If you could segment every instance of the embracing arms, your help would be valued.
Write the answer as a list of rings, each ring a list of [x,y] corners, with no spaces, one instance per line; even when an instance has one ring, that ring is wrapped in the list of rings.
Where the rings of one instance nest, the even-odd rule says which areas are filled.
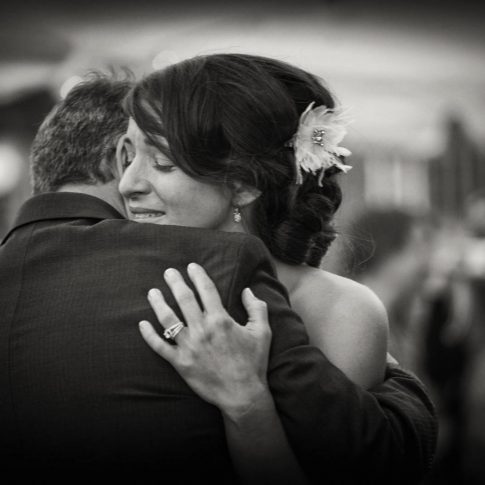
[[[222,414],[229,448],[233,463],[243,483],[252,484],[278,483],[305,484],[306,480],[290,447],[277,412],[267,381],[267,363],[272,334],[268,322],[266,304],[256,298],[247,287],[243,292],[243,302],[249,317],[245,328],[236,323],[224,309],[215,286],[201,266],[190,264],[187,271],[202,304],[202,308],[178,271],[171,269],[166,271],[164,277],[177,302],[188,325],[173,338],[177,345],[173,345],[160,337],[149,322],[143,321],[139,325],[143,338],[153,350],[171,363],[194,391],[205,400],[218,407]],[[152,289],[147,296],[161,326],[166,329],[178,323],[178,318],[158,290]]]
[[[371,484],[384,479],[387,483],[411,483],[420,479],[429,468],[436,442],[436,419],[433,407],[424,389],[416,378],[399,369],[388,368],[387,381],[368,392],[355,385],[317,349],[308,345],[308,340],[302,324],[289,307],[284,291],[274,276],[273,270],[263,249],[257,245],[249,245],[241,258],[231,290],[233,300],[228,303],[233,319],[244,323],[248,317],[239,297],[244,287],[250,286],[256,296],[267,303],[271,322],[272,340],[267,379],[279,418],[298,461],[308,476],[318,482],[324,477],[332,484],[332,479],[344,481],[367,479]],[[228,327],[223,326],[217,331],[224,335]]]

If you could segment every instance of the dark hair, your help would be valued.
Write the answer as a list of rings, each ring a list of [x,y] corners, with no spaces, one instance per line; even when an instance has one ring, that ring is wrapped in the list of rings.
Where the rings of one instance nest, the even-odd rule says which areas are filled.
[[[302,185],[295,185],[296,173],[293,151],[287,144],[297,130],[300,115],[311,102],[331,108],[335,107],[334,99],[319,79],[303,70],[279,61],[258,56],[238,54],[219,54],[191,58],[151,74],[137,84],[126,99],[125,107],[140,128],[152,142],[188,175],[205,182],[230,184],[237,181],[260,190],[262,195],[255,201],[250,223],[251,230],[262,239],[274,256],[290,264],[306,263],[317,267],[336,235],[331,223],[341,200],[341,192],[334,176],[338,169],[326,171],[321,188],[314,175],[305,175]],[[161,135],[166,138],[169,148],[164,147],[156,138]]]
[[[36,134],[31,150],[31,171],[34,194],[57,190],[66,183],[77,183],[94,184],[98,182],[107,183],[114,178],[116,144],[119,138],[127,129],[128,118],[121,105],[123,99],[133,84],[128,80],[115,80],[113,76],[107,76],[97,73],[92,73],[88,80],[75,86],[61,102],[56,105],[46,118]]]

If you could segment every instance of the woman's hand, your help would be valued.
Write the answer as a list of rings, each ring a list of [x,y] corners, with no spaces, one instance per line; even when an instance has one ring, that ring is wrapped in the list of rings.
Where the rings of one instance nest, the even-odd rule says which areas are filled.
[[[201,309],[193,292],[185,282],[181,274],[176,269],[169,269],[165,272],[164,277],[180,308],[187,324],[174,338],[176,345],[172,345],[160,337],[149,322],[144,321],[139,324],[141,333],[144,339],[153,350],[171,363],[192,389],[203,399],[215,405],[230,419],[238,419],[250,410],[254,403],[266,397],[269,393],[266,374],[271,337],[271,332],[268,321],[266,304],[255,297],[248,287],[243,291],[242,300],[249,317],[246,327],[235,322],[222,305],[219,294],[214,284],[201,266],[193,263],[188,266],[188,274],[199,295],[203,308]],[[180,321],[167,304],[159,290],[153,289],[148,292],[148,299],[162,327],[166,329]]]
[[[266,377],[271,335],[265,302],[256,298],[248,287],[243,291],[242,299],[249,318],[246,326],[242,326],[233,320],[223,307],[217,289],[202,267],[193,263],[188,266],[188,274],[200,298],[203,308],[201,309],[193,292],[187,285],[179,272],[173,269],[166,270],[164,277],[178,304],[187,323],[173,338],[177,345],[172,345],[160,337],[149,322],[140,322],[140,331],[147,344],[156,352],[171,363],[192,389],[202,398],[218,407],[222,412],[228,445],[235,468],[242,483],[254,485],[271,483],[306,484],[306,479],[289,445],[267,384]],[[167,304],[159,290],[151,289],[147,297],[162,327],[166,330],[179,322],[177,316]]]

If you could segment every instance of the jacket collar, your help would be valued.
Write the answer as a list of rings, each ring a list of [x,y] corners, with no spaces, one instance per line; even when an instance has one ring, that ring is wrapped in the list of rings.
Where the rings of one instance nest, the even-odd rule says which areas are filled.
[[[31,198],[26,201],[21,208],[14,222],[13,226],[2,241],[2,245],[7,240],[11,233],[21,226],[31,223],[44,220],[65,219],[85,219],[85,218],[102,220],[107,219],[125,219],[116,209],[106,202],[99,198],[85,194],[70,192],[53,192],[38,195]]]

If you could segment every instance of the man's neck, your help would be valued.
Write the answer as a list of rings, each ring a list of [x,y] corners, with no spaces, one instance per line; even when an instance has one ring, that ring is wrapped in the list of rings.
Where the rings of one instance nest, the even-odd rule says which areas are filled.
[[[60,192],[67,192],[80,193],[96,197],[104,201],[113,207],[121,214],[126,217],[126,211],[121,197],[117,189],[118,181],[114,180],[108,183],[94,185],[88,184],[77,184],[75,183],[62,185],[57,191]]]

